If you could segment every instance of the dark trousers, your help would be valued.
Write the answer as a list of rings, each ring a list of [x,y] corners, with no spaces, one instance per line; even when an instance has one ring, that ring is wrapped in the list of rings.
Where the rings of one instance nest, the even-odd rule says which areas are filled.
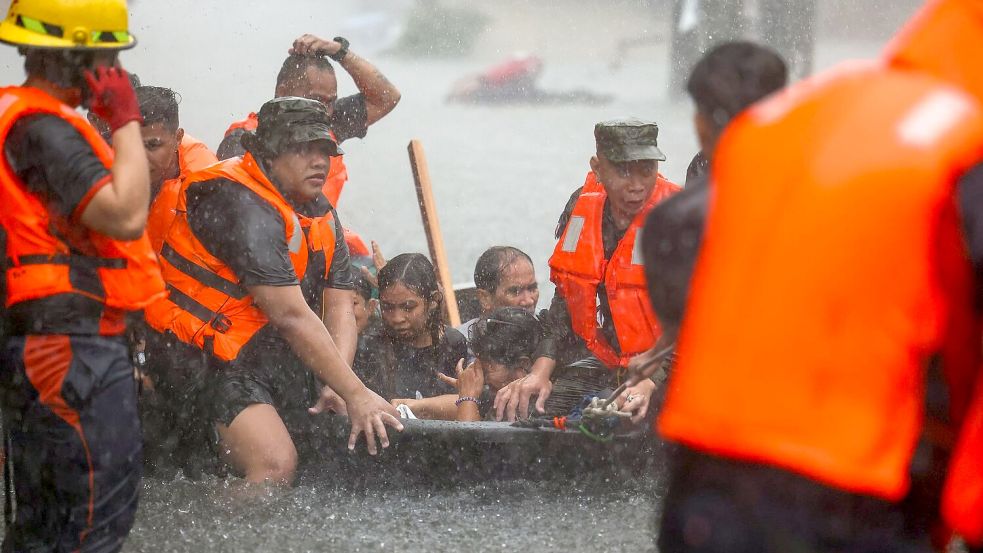
[[[7,441],[6,481],[14,493],[8,493],[7,524],[3,552],[52,551],[114,552],[120,550],[132,525],[137,505],[142,466],[142,444],[137,402],[137,388],[124,339],[93,336],[33,335],[10,338],[2,354],[3,423]]]
[[[668,494],[665,499],[658,539],[660,553],[772,553],[920,553],[931,552],[927,529],[915,534],[906,528],[906,515],[902,503],[893,503],[872,497],[844,492],[787,471],[759,464],[744,463],[702,454],[680,447],[673,455]]]

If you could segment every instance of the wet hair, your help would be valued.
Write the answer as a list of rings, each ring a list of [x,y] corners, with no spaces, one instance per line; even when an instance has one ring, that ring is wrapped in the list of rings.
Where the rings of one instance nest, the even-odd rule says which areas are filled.
[[[354,286],[354,291],[367,302],[372,299],[373,291],[373,286],[360,272],[356,271],[353,278]]]
[[[504,271],[519,259],[525,259],[533,266],[533,262],[529,255],[515,247],[507,246],[495,246],[488,249],[478,258],[474,272],[474,282],[477,289],[493,292],[497,289],[501,282]]]
[[[469,328],[469,340],[472,350],[479,359],[487,359],[510,368],[516,367],[523,358],[531,359],[541,338],[541,326],[535,316],[524,309],[516,307],[504,307],[492,311],[489,315],[480,317]]]
[[[429,331],[434,345],[438,344],[443,334],[443,298],[434,267],[427,257],[418,253],[405,253],[392,258],[377,274],[380,294],[395,284],[402,284],[419,296],[426,302],[438,300],[436,308],[429,313],[426,323],[427,330]]]
[[[309,68],[314,67],[334,74],[334,68],[328,58],[322,55],[310,56],[312,55],[305,55],[291,54],[284,61],[278,74],[275,87],[279,88],[286,85],[291,85],[305,78],[306,73]]]
[[[175,131],[179,128],[179,102],[177,93],[169,88],[153,86],[141,86],[136,89],[136,95],[145,126],[157,123],[163,123],[168,130]]]
[[[694,101],[698,109],[719,132],[737,115],[752,104],[785,86],[787,82],[788,72],[785,62],[776,52],[764,46],[745,41],[735,41],[721,44],[709,51],[693,68],[687,84],[687,91]]]

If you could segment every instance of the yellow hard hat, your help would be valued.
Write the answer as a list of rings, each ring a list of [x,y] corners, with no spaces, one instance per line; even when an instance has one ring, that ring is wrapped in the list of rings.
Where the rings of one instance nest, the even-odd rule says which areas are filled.
[[[42,48],[89,50],[120,50],[135,46],[136,39],[129,32],[126,0],[12,0],[7,16],[0,25],[0,41],[19,46]]]

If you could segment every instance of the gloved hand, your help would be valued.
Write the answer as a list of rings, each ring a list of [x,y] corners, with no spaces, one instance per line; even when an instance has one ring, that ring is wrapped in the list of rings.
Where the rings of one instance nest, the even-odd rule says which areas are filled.
[[[95,72],[86,71],[84,75],[88,84],[91,95],[89,110],[108,123],[112,132],[132,121],[142,122],[142,118],[135,92],[124,69],[113,67],[98,67]]]

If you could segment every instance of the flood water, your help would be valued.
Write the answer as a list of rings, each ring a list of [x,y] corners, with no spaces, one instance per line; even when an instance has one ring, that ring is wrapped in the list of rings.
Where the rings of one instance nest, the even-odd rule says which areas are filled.
[[[485,42],[500,43],[464,59],[407,59],[391,56],[370,57],[402,92],[402,102],[392,114],[370,130],[367,138],[344,143],[350,180],[340,203],[341,220],[367,238],[379,241],[387,255],[427,250],[406,153],[408,140],[419,137],[426,148],[454,281],[469,281],[477,255],[493,244],[520,246],[536,260],[538,275],[545,285],[556,220],[571,192],[582,184],[593,149],[592,125],[600,120],[629,115],[656,120],[660,127],[660,148],[670,157],[660,170],[679,183],[696,148],[689,102],[670,103],[666,91],[667,55],[665,43],[637,50],[617,72],[610,67],[610,47],[593,47],[584,18],[571,19],[560,9],[558,17],[537,22],[554,35],[566,24],[574,35],[565,46],[523,35],[491,37]],[[285,491],[245,493],[234,479],[147,478],[136,523],[125,552],[240,551],[598,551],[654,551],[651,525],[658,508],[659,471],[643,479],[615,484],[510,480],[451,486],[413,484],[408,486],[365,487],[316,470],[305,473],[299,486]],[[333,37],[333,22],[355,11],[356,2],[228,0],[159,2],[144,0],[133,2],[132,28],[141,40],[138,49],[125,54],[122,61],[147,84],[174,87],[182,96],[182,127],[216,147],[226,127],[272,96],[275,75],[292,39],[307,31]],[[585,88],[615,96],[609,105],[490,107],[448,105],[442,100],[453,82],[521,49],[549,51],[541,85],[547,89]],[[817,68],[827,67],[839,60],[876,54],[885,36],[862,40],[825,38],[818,43]],[[21,82],[20,61],[9,47],[0,53],[0,77],[7,83]],[[629,20],[634,29],[666,34],[665,22],[640,11],[637,17],[617,17],[610,25]],[[352,81],[339,70],[340,95],[355,93]],[[546,305],[552,292],[545,286],[540,306]]]

